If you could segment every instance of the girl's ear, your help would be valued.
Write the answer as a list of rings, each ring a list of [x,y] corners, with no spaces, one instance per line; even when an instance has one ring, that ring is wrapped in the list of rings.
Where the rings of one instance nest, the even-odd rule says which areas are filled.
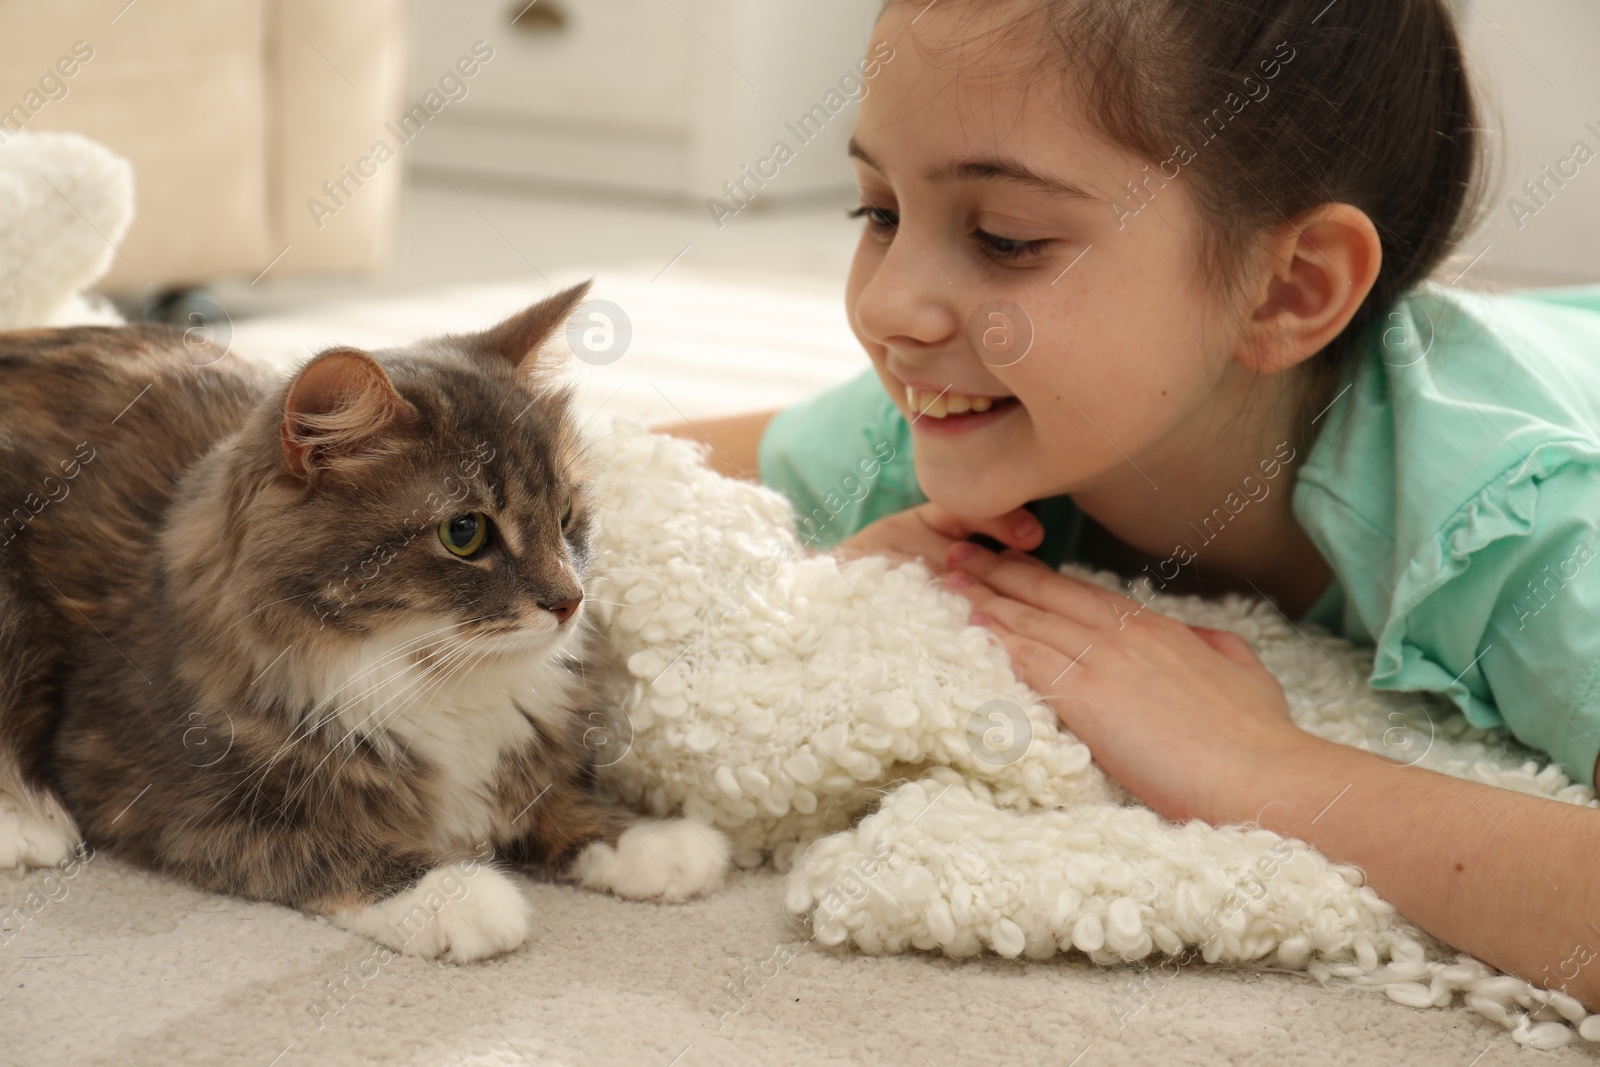
[[[353,348],[335,348],[317,355],[296,374],[287,391],[279,433],[285,468],[298,479],[309,480],[317,469],[371,449],[384,430],[410,425],[417,415],[416,409],[397,392],[385,371],[370,354]]]
[[[1250,319],[1235,354],[1239,361],[1260,374],[1275,374],[1315,355],[1335,339],[1356,314],[1377,279],[1382,262],[1382,245],[1374,224],[1367,214],[1351,204],[1329,203],[1275,228],[1267,235],[1264,276],[1254,294]]]

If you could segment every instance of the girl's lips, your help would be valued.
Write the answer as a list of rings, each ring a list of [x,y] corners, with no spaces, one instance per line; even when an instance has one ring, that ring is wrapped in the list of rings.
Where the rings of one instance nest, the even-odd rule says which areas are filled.
[[[939,418],[914,413],[908,420],[914,432],[935,436],[955,436],[977,431],[1009,416],[1020,404],[1015,397],[996,399],[994,406],[987,412],[949,415]]]

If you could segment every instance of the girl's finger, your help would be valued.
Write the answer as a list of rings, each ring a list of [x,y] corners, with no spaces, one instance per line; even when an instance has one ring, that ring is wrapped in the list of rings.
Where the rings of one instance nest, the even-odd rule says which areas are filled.
[[[983,534],[1012,547],[1024,550],[1035,548],[1044,540],[1043,524],[1024,508],[1018,508],[1003,515],[985,519],[970,519],[959,517],[933,504],[927,504],[923,510],[924,521],[934,530],[952,540],[961,541],[975,534]]]
[[[1019,550],[1015,548],[1008,547],[999,554],[1001,558],[1054,572],[1054,568],[1039,557]]]
[[[959,590],[974,602],[974,613],[991,619],[1012,634],[1028,639],[1071,659],[1079,656],[1093,641],[1091,629],[1059,615],[1006,597],[980,584]]]
[[[1249,643],[1239,635],[1231,631],[1192,625],[1189,627],[1213,649],[1242,666],[1265,668]]]
[[[970,573],[997,592],[1012,599],[1067,618],[1083,626],[1121,628],[1127,617],[1139,614],[1142,606],[1135,600],[1045,568],[1006,559],[969,542],[951,546],[945,560],[950,566]]]
[[[944,584],[949,588],[959,593],[969,601],[969,613],[978,611],[982,604],[988,602],[999,594],[984,584],[971,573],[964,570],[956,569],[949,572],[944,578]]]
[[[876,531],[870,527],[835,546],[831,551],[841,560],[849,560],[869,555],[880,555],[898,562],[921,561],[933,575],[943,575],[947,570],[945,555],[952,542],[936,533],[921,522],[909,522],[889,530]]]
[[[908,555],[921,559],[933,575],[944,575],[948,570],[946,557],[951,541],[930,528],[922,526],[913,531],[908,531],[902,549]]]
[[[1081,698],[1071,700],[1068,690],[1074,674],[1085,654],[1093,655],[1089,647],[1075,656],[1068,656],[1059,650],[1010,631],[996,622],[991,628],[1006,649],[1014,672],[1027,685],[1042,696],[1055,713],[1057,720],[1068,730],[1077,733],[1075,718],[1083,702]]]

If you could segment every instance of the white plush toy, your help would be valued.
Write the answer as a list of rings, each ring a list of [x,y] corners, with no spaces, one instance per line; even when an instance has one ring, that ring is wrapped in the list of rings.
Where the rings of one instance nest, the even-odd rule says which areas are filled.
[[[786,906],[810,919],[817,941],[879,953],[923,949],[964,957],[984,950],[1040,958],[1075,949],[1104,965],[1197,947],[1203,960],[1308,971],[1321,980],[1382,988],[1400,1004],[1444,1007],[1463,994],[1469,1006],[1507,1026],[1521,1044],[1554,1049],[1580,1035],[1600,1042],[1600,1021],[1572,998],[1505,975],[1426,936],[1364,885],[1359,869],[1332,864],[1308,845],[1261,829],[1171,824],[1130,800],[1011,670],[999,640],[966,622],[968,601],[938,586],[924,566],[868,558],[846,563],[802,548],[788,501],[770,489],[720,476],[704,465],[704,447],[616,419],[592,431],[589,447],[601,493],[597,537],[602,575],[591,590],[597,621],[615,655],[616,696],[630,719],[601,749],[607,776],[625,796],[665,814],[680,810],[726,829],[742,866],[771,858],[790,873]],[[1441,772],[1578,804],[1594,805],[1594,794],[1502,737],[1472,728],[1446,702],[1380,693],[1366,685],[1373,654],[1312,627],[1293,628],[1272,605],[1235,596],[1212,600],[1156,595],[1146,582],[1139,599],[1186,622],[1239,633],[1283,684],[1298,725],[1331,740],[1358,746],[1404,732],[1405,759]],[[1120,590],[1117,576],[1068,565],[1064,572]]]
[[[21,133],[0,142],[0,329],[119,322],[120,318],[105,302],[94,302],[82,295],[107,269],[133,217],[133,178],[131,165],[98,143],[73,133]]]

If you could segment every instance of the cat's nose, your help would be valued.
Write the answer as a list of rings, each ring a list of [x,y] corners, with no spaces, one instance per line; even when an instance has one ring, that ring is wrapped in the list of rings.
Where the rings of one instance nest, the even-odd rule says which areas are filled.
[[[555,615],[558,625],[564,622],[577,610],[583,599],[581,594],[553,604],[541,604],[542,607]]]

